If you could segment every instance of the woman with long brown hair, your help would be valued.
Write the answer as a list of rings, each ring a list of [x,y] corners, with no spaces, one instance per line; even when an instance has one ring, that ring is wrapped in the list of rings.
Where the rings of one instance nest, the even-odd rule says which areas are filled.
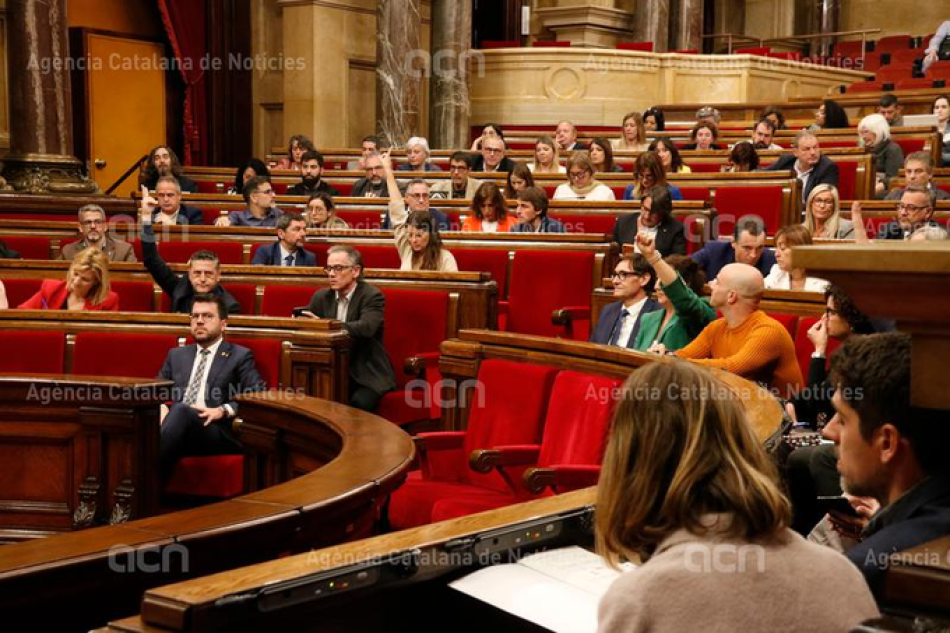
[[[504,196],[498,186],[492,182],[486,182],[480,185],[473,198],[469,216],[464,221],[461,228],[462,232],[509,232],[513,228],[517,221],[508,211]]]
[[[753,433],[738,395],[708,369],[681,360],[658,360],[635,371],[626,381],[615,413],[598,486],[596,529],[597,550],[613,566],[622,560],[643,561],[639,567],[621,575],[604,595],[599,608],[599,633],[626,631],[751,630],[843,631],[879,613],[859,570],[839,553],[804,540],[788,528],[791,508],[780,487],[776,468]],[[815,586],[834,587],[834,591],[814,592]]]

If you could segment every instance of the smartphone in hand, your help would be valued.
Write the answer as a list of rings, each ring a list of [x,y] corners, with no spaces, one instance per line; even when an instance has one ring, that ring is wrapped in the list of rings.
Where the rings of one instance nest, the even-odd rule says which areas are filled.
[[[820,509],[826,513],[834,512],[840,515],[848,516],[856,518],[861,518],[849,501],[843,496],[818,496],[817,501]]]

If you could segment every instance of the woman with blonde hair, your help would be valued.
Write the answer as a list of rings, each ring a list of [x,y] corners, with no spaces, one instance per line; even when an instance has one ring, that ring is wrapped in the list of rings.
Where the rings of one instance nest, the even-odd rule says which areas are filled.
[[[800,267],[793,268],[791,264],[791,249],[795,246],[813,245],[811,233],[801,224],[781,227],[775,234],[775,253],[776,261],[764,281],[766,289],[794,290],[816,292],[824,292],[829,283],[827,280],[807,276],[805,269]]]
[[[119,311],[119,297],[111,289],[107,254],[94,245],[78,253],[69,268],[65,280],[44,280],[37,294],[18,306],[21,309],[108,311]]]
[[[777,630],[844,631],[879,612],[859,570],[836,551],[808,542],[788,528],[791,510],[778,481],[777,469],[753,433],[738,396],[707,369],[681,360],[658,360],[635,371],[626,381],[615,413],[598,486],[595,532],[598,552],[613,566],[624,560],[644,562],[615,580],[599,604],[599,633],[638,631],[739,630],[762,631]],[[814,592],[815,586],[834,587],[834,591]]]
[[[528,164],[529,170],[533,173],[549,173],[562,174],[566,173],[566,168],[560,165],[559,160],[559,150],[555,141],[549,136],[540,136],[536,141],[534,157],[534,162]]]
[[[473,198],[470,213],[461,226],[462,232],[510,232],[517,223],[516,218],[508,213],[505,197],[499,187],[494,182],[484,182],[477,190]]]
[[[586,151],[577,151],[567,160],[567,169],[569,182],[559,185],[555,191],[553,199],[559,200],[615,201],[615,195],[612,189],[594,179],[594,167],[589,156]]]
[[[646,136],[646,131],[641,113],[635,112],[629,112],[623,117],[622,126],[621,137],[612,141],[613,150],[639,151],[646,151],[649,146]]]
[[[853,239],[855,231],[852,221],[841,218],[839,193],[835,186],[827,184],[822,184],[814,187],[807,198],[805,207],[806,211],[804,226],[809,232],[813,238],[836,239]]]

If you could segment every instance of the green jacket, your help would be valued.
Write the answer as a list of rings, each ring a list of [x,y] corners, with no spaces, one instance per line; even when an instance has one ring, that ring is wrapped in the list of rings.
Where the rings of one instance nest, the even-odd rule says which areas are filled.
[[[678,350],[689,343],[711,322],[716,319],[716,311],[683,282],[682,278],[678,276],[675,282],[663,288],[674,309],[674,314],[661,334],[660,328],[666,313],[663,309],[643,315],[640,321],[641,325],[634,344],[634,350],[645,351],[655,342],[663,343],[668,351]]]

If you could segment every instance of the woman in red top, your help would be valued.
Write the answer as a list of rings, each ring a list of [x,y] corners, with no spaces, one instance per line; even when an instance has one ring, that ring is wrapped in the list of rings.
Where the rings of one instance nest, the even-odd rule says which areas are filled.
[[[110,283],[107,257],[98,247],[91,247],[79,252],[69,269],[65,280],[44,280],[39,291],[31,298],[17,307],[23,309],[116,311],[120,308],[118,294],[110,290]]]

